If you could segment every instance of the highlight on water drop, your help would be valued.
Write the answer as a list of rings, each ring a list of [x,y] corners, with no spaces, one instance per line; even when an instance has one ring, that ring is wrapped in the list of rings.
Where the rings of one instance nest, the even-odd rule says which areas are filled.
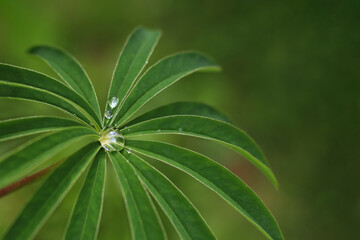
[[[109,105],[111,109],[115,108],[118,104],[119,103],[119,99],[116,97],[112,97],[109,101]]]

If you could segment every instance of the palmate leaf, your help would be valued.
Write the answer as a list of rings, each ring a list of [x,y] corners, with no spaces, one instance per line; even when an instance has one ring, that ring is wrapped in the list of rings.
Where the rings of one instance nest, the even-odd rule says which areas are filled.
[[[84,121],[88,122],[87,118],[93,122],[98,127],[102,125],[99,117],[85,99],[65,85],[57,80],[40,73],[20,67],[4,64],[0,64],[0,74],[1,72],[0,80],[1,84],[15,83],[9,86],[1,86],[2,90],[0,96],[5,97],[23,98],[41,102],[56,106],[70,113],[75,115]],[[13,89],[9,87],[13,85]]]
[[[112,111],[116,111],[122,104],[131,88],[135,82],[136,79],[146,65],[149,58],[156,45],[161,34],[160,31],[155,30],[151,30],[141,27],[135,30],[129,37],[121,53],[120,54],[119,59],[115,68],[108,94],[108,100],[114,97],[118,99],[119,103]],[[106,111],[111,108],[107,105]]]
[[[115,113],[112,123],[116,123],[121,125],[128,119],[142,106],[160,92],[174,83],[178,80],[196,71],[218,70],[220,68],[206,57],[200,54],[188,52],[189,53],[181,53],[162,59],[147,70],[137,83],[129,94],[124,103],[117,113]]]
[[[270,239],[279,240],[283,238],[278,226],[272,215],[261,201],[251,189],[238,178],[228,170],[217,163],[204,156],[189,150],[177,146],[159,142],[127,140],[127,147],[133,151],[137,152],[162,161],[182,170],[196,179],[214,191],[228,202],[253,223]]]
[[[48,46],[37,46],[30,49],[30,53],[38,56],[50,65],[67,84],[69,86],[86,99],[93,108],[99,118],[101,114],[99,105],[95,90],[92,83],[89,78],[87,74],[83,68],[77,60],[68,53],[63,50]]]
[[[27,117],[8,120],[0,121],[0,142],[3,141],[25,136],[53,130],[57,130],[62,128],[76,126],[81,126],[82,124],[76,121],[64,118],[53,117],[45,116],[37,116],[35,117]]]
[[[73,143],[80,138],[89,138],[95,141],[98,139],[99,135],[92,129],[81,127],[70,127],[65,129],[36,139],[24,145],[4,156],[0,157],[0,188],[1,188],[23,176],[39,165],[43,162]]]
[[[73,185],[90,162],[100,147],[97,143],[93,143],[80,150],[68,159],[51,174],[40,188],[26,205],[15,221],[8,230],[4,236],[4,240],[21,240],[33,238],[44,222],[51,214]]]
[[[68,239],[87,240],[96,239],[99,226],[101,213],[103,202],[103,197],[104,191],[106,163],[105,154],[105,150],[101,150],[96,156],[93,162],[85,180],[73,211],[72,216],[67,229],[66,234],[64,239]]]
[[[183,116],[168,116],[147,120],[122,129],[123,136],[137,136],[149,134],[180,134],[198,137],[213,140],[221,143],[236,151],[248,159],[264,173],[272,182],[277,187],[277,182],[264,155],[256,144],[246,133],[232,125],[222,121],[199,116]]]
[[[136,170],[140,178],[167,215],[181,238],[185,240],[198,239],[206,239],[208,240],[215,239],[215,237],[203,219],[193,205],[175,185],[162,174],[139,157],[124,151],[123,152],[124,157],[129,160]]]
[[[244,132],[231,124],[228,118],[213,108],[202,103],[178,102],[162,106],[131,120],[131,118],[143,105],[160,92],[180,79],[196,71],[219,70],[218,66],[202,54],[188,52],[176,54],[162,59],[141,74],[160,36],[160,31],[139,27],[130,35],[121,53],[111,81],[104,117],[102,117],[94,88],[84,69],[72,56],[61,50],[45,46],[34,47],[29,51],[46,61],[58,74],[63,82],[34,71],[6,64],[0,64],[0,97],[12,98],[39,102],[51,105],[75,116],[76,120],[47,116],[29,117],[0,121],[0,142],[33,134],[46,133],[0,157],[0,197],[12,191],[20,184],[27,184],[42,171],[47,172],[53,169],[51,163],[56,162],[56,168],[39,189],[4,235],[4,239],[33,239],[40,228],[82,173],[89,165],[89,169],[73,210],[64,237],[66,239],[96,239],[100,222],[105,184],[106,164],[107,155],[118,178],[128,214],[133,239],[161,240],[167,238],[163,225],[150,195],[156,200],[182,239],[216,239],[203,218],[183,193],[164,175],[139,156],[143,155],[162,161],[187,173],[214,191],[248,219],[269,239],[282,240],[282,234],[273,216],[256,194],[240,179],[224,167],[203,155],[174,145],[158,142],[131,140],[135,137],[151,134],[181,134],[208,139],[221,143],[243,155],[262,171],[276,186],[277,182],[264,155],[252,139]]]
[[[166,239],[166,235],[157,212],[149,196],[128,161],[118,152],[108,154],[119,179],[130,222],[131,232],[134,239]]]

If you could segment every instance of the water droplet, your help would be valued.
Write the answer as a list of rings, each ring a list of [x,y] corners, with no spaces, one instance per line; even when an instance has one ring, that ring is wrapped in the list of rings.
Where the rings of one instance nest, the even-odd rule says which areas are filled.
[[[108,120],[109,119],[113,116],[113,114],[111,110],[107,110],[109,111],[106,111],[105,116]]]
[[[118,104],[119,103],[119,99],[116,97],[112,97],[109,101],[109,105],[111,109],[115,108]]]
[[[158,128],[157,133],[160,133],[162,131],[159,129]]]
[[[101,144],[101,145],[105,150],[110,152],[113,151],[119,151],[123,149],[124,147],[125,141],[123,135],[119,132],[115,130],[108,130],[103,133],[99,140]]]
[[[181,132],[184,130],[181,128],[179,128],[178,131]]]
[[[145,64],[148,64],[148,62],[147,60]]]
[[[125,151],[129,154],[131,154],[132,153],[131,149],[128,149]]]

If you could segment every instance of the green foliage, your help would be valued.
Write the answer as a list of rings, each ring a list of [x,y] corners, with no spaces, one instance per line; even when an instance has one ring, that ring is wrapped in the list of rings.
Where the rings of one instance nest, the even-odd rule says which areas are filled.
[[[75,153],[59,164],[36,193],[4,235],[4,239],[32,239],[72,186],[86,169],[89,168],[87,175],[71,216],[64,239],[96,239],[100,222],[105,184],[106,155],[110,161],[118,177],[128,214],[133,239],[166,239],[166,233],[152,198],[156,200],[182,239],[215,239],[215,237],[195,207],[179,189],[164,175],[140,157],[142,155],[157,159],[180,169],[214,191],[249,220],[269,239],[283,239],[281,232],[274,218],[260,199],[243,181],[225,168],[207,157],[187,149],[165,143],[148,141],[131,140],[130,137],[152,134],[182,134],[212,140],[223,144],[234,150],[246,158],[258,168],[277,186],[277,182],[264,155],[256,144],[246,133],[232,125],[226,116],[206,104],[179,102],[160,107],[131,120],[132,116],[148,101],[157,94],[178,80],[196,71],[219,70],[218,66],[202,54],[189,52],[176,54],[161,60],[141,75],[160,36],[160,31],[138,28],[130,36],[121,54],[113,76],[105,109],[104,116],[101,115],[98,101],[92,84],[84,70],[74,58],[61,50],[45,46],[34,47],[29,51],[45,60],[58,74],[63,82],[33,71],[5,64],[0,64],[0,96],[41,102],[57,107],[74,116],[76,120],[45,116],[31,117],[0,121],[0,142],[37,133],[48,132],[0,158],[0,189],[25,177],[46,165],[51,158],[70,147],[77,148]],[[76,143],[80,141],[89,143],[84,146]]]

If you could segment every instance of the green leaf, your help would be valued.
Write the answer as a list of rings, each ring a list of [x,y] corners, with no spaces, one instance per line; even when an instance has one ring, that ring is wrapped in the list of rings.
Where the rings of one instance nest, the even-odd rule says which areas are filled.
[[[123,124],[128,119],[142,106],[148,101],[160,92],[180,79],[196,71],[203,70],[215,70],[219,69],[217,65],[201,54],[195,53],[180,53],[161,60],[150,68],[141,78],[134,87],[125,101],[123,105],[119,110],[119,112],[114,115],[113,123]]]
[[[200,154],[177,146],[159,142],[127,140],[127,147],[133,151],[137,152],[162,161],[184,171],[214,191],[242,214],[256,226],[270,239],[279,240],[283,239],[281,232],[275,220],[267,208],[252,190],[240,179],[228,170],[214,161]]]
[[[148,60],[154,49],[161,35],[160,31],[156,30],[150,30],[142,27],[136,29],[130,36],[127,41],[121,53],[116,67],[112,79],[109,91],[108,98],[116,97],[119,99],[119,103],[112,111],[116,111],[123,101],[127,95],[134,83],[136,79],[146,65]],[[110,108],[107,103],[106,110],[109,110]]]
[[[106,161],[105,154],[104,150],[100,150],[96,156],[93,162],[85,180],[73,211],[71,219],[64,239],[70,239],[85,240],[96,239],[100,222],[102,206],[103,204],[103,197],[105,185],[105,179]]]
[[[148,112],[138,117],[126,124],[128,126],[134,125],[134,124],[155,118],[178,115],[190,115],[201,116],[211,118],[230,123],[230,120],[223,114],[218,111],[212,107],[202,103],[190,102],[177,102],[159,107]]]
[[[277,187],[277,181],[265,157],[255,142],[243,131],[230,124],[220,121],[204,117],[196,116],[169,116],[154,119],[139,123],[129,127],[125,128],[121,131],[125,137],[151,134],[179,134],[193,136],[207,139],[222,143],[223,144],[236,151],[245,157],[263,172],[272,182]]]
[[[22,88],[28,87],[40,93],[28,93],[26,98],[46,103],[49,101],[49,104],[59,107],[73,114],[80,115],[78,114],[84,115],[89,119],[93,121],[96,125],[101,126],[101,122],[100,119],[86,100],[76,92],[59,81],[37,72],[23,68],[5,64],[0,64],[0,77],[1,85],[13,83],[13,86],[23,87]],[[8,93],[6,95],[2,90],[1,92],[5,95],[0,95],[6,97],[18,97],[17,90],[13,90],[12,95]],[[72,105],[71,109],[62,105]],[[88,123],[87,120],[81,119]],[[62,104],[65,100],[66,104]],[[77,110],[72,110],[72,109],[77,108]],[[2,89],[6,87],[1,86]],[[55,98],[58,100],[53,100]]]
[[[76,121],[64,118],[53,117],[43,116],[38,116],[34,117],[27,117],[0,121],[0,142],[3,141],[25,136],[53,130],[58,130],[62,128],[76,126],[82,126],[82,124]]]
[[[117,152],[112,152],[108,154],[119,179],[129,218],[133,239],[143,239],[156,240],[167,239],[159,217],[155,208],[151,201],[150,197],[144,188],[133,168],[121,154]]]
[[[26,205],[15,221],[8,230],[4,236],[3,240],[16,240],[33,239],[35,234],[37,233],[45,221],[51,214],[59,204],[66,194],[71,188],[99,149],[100,147],[97,143],[93,143],[88,145],[80,150],[68,159],[61,165],[46,179],[44,183],[37,191],[30,201]]]
[[[38,166],[46,160],[58,153],[68,146],[69,146],[81,138],[86,139],[93,139],[94,142],[99,138],[98,134],[93,130],[85,127],[69,127],[63,130],[43,136],[23,145],[4,156],[0,157],[0,189],[28,173],[33,169]]]
[[[133,154],[129,154],[124,151],[123,154],[135,168],[142,181],[153,196],[157,201],[169,218],[177,232],[178,232],[181,239],[203,239],[205,240],[216,239],[215,237],[199,213],[189,200],[185,196],[174,184],[161,173],[137,156]]]
[[[64,81],[69,86],[87,100],[87,101],[93,108],[97,114],[100,119],[101,114],[98,100],[93,85],[84,69],[76,59],[68,53],[63,50],[48,46],[36,46],[29,50],[30,53],[36,55],[46,62]]]
[[[88,117],[80,111],[66,99],[59,96],[43,90],[26,86],[24,85],[10,83],[2,82],[0,80],[0,97],[5,97],[17,99],[21,99],[38,102],[44,103],[49,105],[54,106],[72,115],[85,123],[89,124]]]

